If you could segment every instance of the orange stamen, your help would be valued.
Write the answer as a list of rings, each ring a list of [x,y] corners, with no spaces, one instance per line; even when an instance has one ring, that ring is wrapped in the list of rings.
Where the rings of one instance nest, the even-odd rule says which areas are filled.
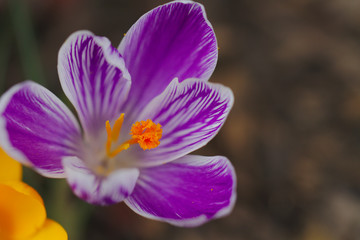
[[[106,121],[106,126],[105,124],[107,135],[106,150],[106,152],[109,154],[111,150],[112,138],[111,139],[112,132],[111,127],[109,121]]]
[[[112,133],[112,141],[114,141],[114,142],[118,140],[120,133],[121,129],[124,119],[124,113],[122,113],[119,118],[115,121]]]

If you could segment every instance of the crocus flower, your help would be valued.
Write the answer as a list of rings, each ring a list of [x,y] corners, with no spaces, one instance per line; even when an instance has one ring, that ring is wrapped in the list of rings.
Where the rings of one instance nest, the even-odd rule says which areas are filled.
[[[230,89],[221,85],[208,82],[217,62],[218,48],[213,28],[207,19],[202,5],[191,1],[175,1],[156,8],[142,16],[127,32],[117,49],[112,46],[107,38],[97,36],[87,31],[76,32],[67,39],[59,51],[58,60],[58,71],[62,89],[76,110],[80,125],[70,110],[54,95],[42,86],[29,81],[14,86],[4,94],[0,101],[0,137],[3,148],[16,159],[31,167],[44,176],[56,178],[66,178],[74,193],[79,197],[92,204],[108,205],[123,201],[133,210],[142,216],[163,221],[179,226],[197,226],[211,219],[223,216],[230,212],[234,204],[236,179],[233,167],[227,158],[222,156],[208,157],[188,154],[209,142],[221,128],[233,104],[233,95]]]
[[[0,148],[0,232],[0,240],[46,240],[50,239],[57,240],[67,240],[67,235],[64,229],[55,221],[46,218],[46,213],[42,198],[40,196],[32,187],[21,181],[22,169],[21,164],[12,159]]]

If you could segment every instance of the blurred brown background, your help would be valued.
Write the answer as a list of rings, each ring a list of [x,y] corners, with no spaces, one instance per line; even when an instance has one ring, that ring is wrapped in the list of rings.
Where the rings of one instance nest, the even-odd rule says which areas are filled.
[[[224,127],[213,141],[197,153],[205,155],[226,155],[236,167],[238,182],[238,198],[236,206],[231,215],[225,218],[213,221],[199,228],[189,229],[178,228],[138,216],[122,204],[104,208],[87,206],[79,228],[71,228],[68,219],[77,215],[77,211],[65,211],[73,205],[83,206],[87,204],[75,199],[68,190],[62,190],[68,202],[53,204],[55,197],[47,195],[54,186],[64,184],[56,180],[45,180],[28,170],[25,177],[42,193],[50,216],[63,224],[68,230],[70,235],[89,240],[106,239],[131,239],[246,240],[360,240],[360,23],[360,0],[285,0],[281,1],[241,0],[210,0],[202,1],[217,35],[220,49],[219,62],[211,81],[218,82],[231,87],[235,95],[235,105]],[[76,30],[87,29],[99,35],[107,36],[116,47],[123,35],[138,18],[147,11],[168,1],[135,0],[131,1],[111,0],[27,0],[0,0],[0,80],[3,90],[25,79],[37,77],[59,96],[63,96],[58,80],[56,67],[58,50],[66,38]],[[35,67],[26,67],[26,58],[34,59]],[[31,50],[21,49],[29,43]]]

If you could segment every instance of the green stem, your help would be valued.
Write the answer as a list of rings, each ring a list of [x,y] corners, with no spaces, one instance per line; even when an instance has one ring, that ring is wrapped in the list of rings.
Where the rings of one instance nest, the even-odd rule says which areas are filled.
[[[32,80],[44,85],[45,83],[45,79],[43,73],[38,49],[30,15],[28,8],[25,0],[9,0],[8,3],[11,18],[14,30],[24,71],[25,77]]]
[[[70,239],[85,239],[84,236],[86,226],[90,215],[91,215],[93,208],[94,207],[78,199],[73,197],[69,187],[65,180],[53,180],[50,182],[49,197],[47,204],[46,202],[49,217],[52,218],[52,217],[57,221],[64,227],[68,234]]]
[[[11,42],[12,36],[8,24],[4,24],[7,22],[8,18],[7,14],[4,14],[0,19],[0,37],[1,35],[0,39],[0,93],[1,93],[5,90],[5,86],[6,80],[5,82],[8,63],[9,59],[11,50]]]

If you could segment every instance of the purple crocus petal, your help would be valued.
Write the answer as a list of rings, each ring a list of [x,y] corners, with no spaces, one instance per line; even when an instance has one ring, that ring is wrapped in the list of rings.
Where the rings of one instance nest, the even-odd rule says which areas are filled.
[[[14,86],[5,93],[0,100],[0,142],[5,151],[15,159],[34,168],[43,175],[50,177],[63,177],[63,169],[61,161],[62,157],[69,155],[76,155],[78,152],[78,146],[81,141],[81,131],[77,121],[74,116],[66,106],[53,94],[43,87],[33,82],[27,81]]]
[[[191,1],[175,1],[170,3],[160,6],[143,15],[129,30],[121,42],[118,49],[123,56],[127,67],[132,78],[132,87],[129,95],[128,106],[133,111],[141,108],[154,97],[161,93],[176,76],[180,82],[188,78],[198,78],[202,80],[208,80],[214,70],[217,61],[218,53],[216,38],[212,27],[206,16],[204,8],[201,4]]]
[[[77,111],[85,133],[87,138],[89,134],[93,139],[98,137],[99,130],[104,131],[106,121],[119,117],[121,105],[126,100],[131,83],[129,74],[125,67],[123,59],[117,49],[112,47],[110,42],[107,38],[94,36],[91,32],[85,31],[78,31],[71,35],[65,42],[59,51],[58,60],[58,71],[61,84],[64,91],[67,96],[73,104]]]
[[[227,158],[221,156],[209,157],[188,155],[164,165],[141,169],[140,176],[137,184],[131,196],[125,200],[126,204],[137,213],[145,217],[158,220],[165,221],[177,226],[195,227],[204,223],[211,219],[221,217],[230,213],[234,205],[236,198],[236,177],[233,166]]]
[[[94,173],[88,168],[86,166],[83,161],[76,157],[67,157],[63,159],[63,163],[67,180],[75,195],[91,204],[104,205],[111,205],[122,201],[132,193],[139,175],[139,170],[135,168],[125,168],[117,170],[106,176],[99,176]]]
[[[143,150],[137,146],[133,148],[138,157],[139,164],[143,166],[152,166],[171,161],[187,154],[203,146],[211,140],[217,133],[225,121],[228,114],[233,104],[233,94],[231,90],[223,85],[206,82],[194,79],[189,79],[180,83],[175,78],[165,91],[151,101],[140,115],[138,120],[143,120],[150,119],[155,123],[161,123],[163,131],[159,146],[150,150]]]

